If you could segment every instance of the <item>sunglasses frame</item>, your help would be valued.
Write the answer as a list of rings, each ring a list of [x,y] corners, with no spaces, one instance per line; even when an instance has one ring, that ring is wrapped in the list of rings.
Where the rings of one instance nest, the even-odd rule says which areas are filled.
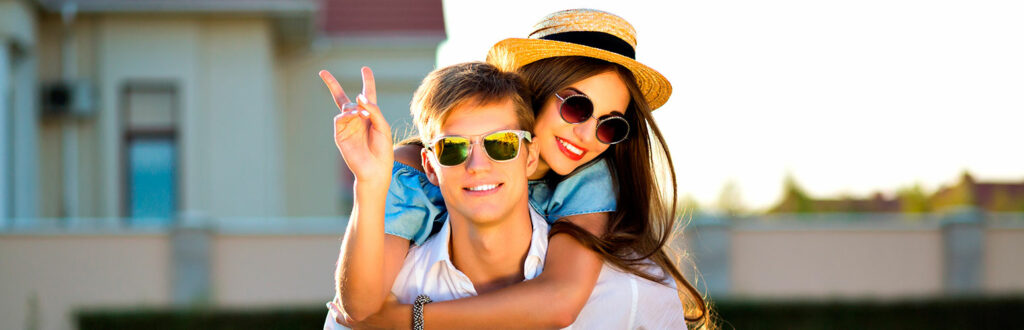
[[[508,129],[504,129],[471,136],[457,135],[445,135],[437,137],[431,140],[429,144],[424,147],[429,150],[439,165],[443,167],[451,167],[463,165],[472,155],[475,145],[480,144],[483,149],[485,154],[491,161],[498,162],[507,162],[517,159],[522,150],[523,140],[532,143],[532,133],[524,130]],[[487,148],[482,146],[484,137],[494,134],[509,132],[514,133],[518,137],[519,141],[515,156],[506,160],[496,160],[487,150]],[[470,141],[469,149],[464,160],[454,165],[446,165],[440,162],[440,157],[437,153],[435,146],[441,140],[450,137],[457,137],[464,138]]]
[[[566,97],[563,97],[557,93],[553,94],[560,100],[559,109],[559,115],[566,123],[573,124],[580,124],[585,122],[591,118],[593,118],[594,104],[590,97],[582,93],[575,93]],[[623,115],[613,114],[609,114],[597,118],[597,124],[595,127],[595,134],[598,141],[605,144],[612,145],[620,143],[628,139],[630,130],[629,122],[625,119]],[[569,121],[565,116],[564,111],[566,100],[574,97],[581,97],[587,100],[591,105],[591,110],[589,116],[578,122]],[[603,141],[597,133],[601,125],[612,120],[622,120],[625,125],[625,131],[622,138],[616,141],[609,142]]]

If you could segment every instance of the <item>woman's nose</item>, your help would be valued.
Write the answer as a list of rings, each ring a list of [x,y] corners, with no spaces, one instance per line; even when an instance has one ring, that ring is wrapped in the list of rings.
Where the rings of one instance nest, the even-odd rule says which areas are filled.
[[[574,133],[579,141],[589,146],[596,142],[596,132],[597,118],[591,117],[584,122],[575,125],[574,129]]]

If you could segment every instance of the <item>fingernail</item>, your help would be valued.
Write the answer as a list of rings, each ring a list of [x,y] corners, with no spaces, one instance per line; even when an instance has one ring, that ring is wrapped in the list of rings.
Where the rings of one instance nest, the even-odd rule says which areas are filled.
[[[365,117],[369,117],[369,112],[365,110],[362,110],[360,113],[361,115]]]

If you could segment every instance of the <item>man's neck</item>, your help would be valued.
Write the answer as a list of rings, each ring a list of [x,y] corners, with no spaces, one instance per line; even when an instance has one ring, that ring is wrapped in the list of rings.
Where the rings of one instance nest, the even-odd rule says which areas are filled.
[[[533,229],[528,204],[524,202],[522,206],[514,208],[512,213],[492,223],[481,225],[455,214],[450,214],[451,236],[449,253],[455,267],[465,274],[475,286],[478,295],[524,281],[523,264],[530,247]]]

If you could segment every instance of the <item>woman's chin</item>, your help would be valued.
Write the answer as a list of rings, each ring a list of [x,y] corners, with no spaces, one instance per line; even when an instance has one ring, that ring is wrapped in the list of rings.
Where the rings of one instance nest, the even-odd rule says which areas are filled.
[[[559,175],[564,176],[569,174],[576,170],[580,166],[592,160],[592,157],[587,157],[578,161],[569,159],[560,153],[558,149],[552,152],[552,157],[545,157],[542,152],[542,158],[549,159],[554,159],[554,161],[547,161],[546,164],[549,169]]]
[[[572,162],[566,161],[564,162],[560,162],[557,164],[549,164],[551,168],[551,171],[553,171],[559,175],[564,176],[569,174],[573,172],[578,166],[584,164],[581,162]]]

